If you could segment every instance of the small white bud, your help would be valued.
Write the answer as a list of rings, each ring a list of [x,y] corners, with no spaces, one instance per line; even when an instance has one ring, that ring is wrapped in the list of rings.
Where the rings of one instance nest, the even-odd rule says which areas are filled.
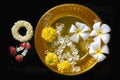
[[[24,47],[20,47],[22,46],[16,48],[17,53],[18,52],[24,49]]]
[[[21,54],[24,56],[26,56],[26,55],[28,51],[29,50],[25,49],[24,50]]]

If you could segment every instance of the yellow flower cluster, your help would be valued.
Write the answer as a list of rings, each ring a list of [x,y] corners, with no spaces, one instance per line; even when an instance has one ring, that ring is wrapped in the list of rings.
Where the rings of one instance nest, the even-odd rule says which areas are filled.
[[[54,66],[56,66],[58,63],[58,58],[56,54],[52,53],[48,53],[46,57],[45,56],[45,61],[47,65]]]
[[[70,62],[66,61],[64,61],[59,63],[58,63],[57,67],[58,69],[61,73],[65,72],[69,72],[70,70],[71,65]]]
[[[51,42],[56,39],[57,33],[56,35],[56,30],[51,27],[47,27],[43,29],[42,32],[42,38],[47,41],[50,42]]]

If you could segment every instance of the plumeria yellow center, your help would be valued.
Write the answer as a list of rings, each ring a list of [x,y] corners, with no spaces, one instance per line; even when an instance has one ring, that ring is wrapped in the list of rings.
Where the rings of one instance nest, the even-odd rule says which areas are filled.
[[[96,54],[101,54],[102,52],[103,51],[99,48],[98,48],[94,51],[96,51]]]
[[[77,29],[76,32],[76,34],[80,34],[82,30],[81,29]]]
[[[57,33],[56,35],[56,30],[51,27],[47,27],[42,30],[42,35],[41,35],[43,39],[49,42],[51,42],[56,39]]]
[[[97,34],[100,35],[102,34],[102,30],[97,30]]]
[[[45,61],[47,65],[54,66],[56,66],[58,62],[58,58],[56,54],[52,53],[48,53],[46,57],[45,56]]]
[[[70,70],[71,65],[69,61],[64,61],[59,63],[58,62],[57,68],[58,66],[58,70],[62,73],[65,72],[69,72]]]

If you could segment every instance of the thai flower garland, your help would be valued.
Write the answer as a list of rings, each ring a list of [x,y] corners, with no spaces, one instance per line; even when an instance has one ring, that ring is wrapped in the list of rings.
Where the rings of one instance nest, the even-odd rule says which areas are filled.
[[[30,43],[27,41],[31,40],[31,39],[33,35],[33,28],[31,24],[27,21],[23,20],[20,20],[16,22],[15,23],[11,29],[12,35],[14,39],[20,42],[21,42],[18,48],[17,46],[16,49],[14,46],[10,46],[9,48],[10,50],[10,54],[11,56],[15,56],[15,59],[19,62],[21,62],[22,61],[24,56],[26,56],[26,55],[28,51],[31,47]],[[18,32],[20,28],[22,28],[23,27],[27,30],[25,35],[23,36]],[[20,54],[16,54],[21,51],[23,50],[24,51]]]

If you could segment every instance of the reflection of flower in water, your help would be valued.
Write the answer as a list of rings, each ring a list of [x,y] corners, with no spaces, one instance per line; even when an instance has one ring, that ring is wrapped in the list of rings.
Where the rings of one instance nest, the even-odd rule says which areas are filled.
[[[79,39],[81,37],[83,40],[86,40],[89,37],[89,33],[85,31],[89,31],[91,29],[87,25],[79,22],[76,22],[75,25],[72,24],[71,28],[70,28],[69,33],[74,33],[70,38],[72,41],[77,43],[79,42]],[[76,26],[75,26],[76,25]],[[80,37],[79,37],[80,36]]]
[[[94,40],[97,41],[95,40],[102,39],[102,41],[106,44],[109,42],[110,38],[110,34],[107,33],[111,31],[110,27],[106,24],[103,24],[100,26],[101,23],[100,22],[96,22],[93,26],[93,30],[90,35],[91,36],[95,36]]]
[[[107,45],[104,45],[101,47],[101,41],[100,40],[95,41],[95,42],[91,43],[90,47],[89,54],[91,55],[99,62],[103,61],[106,57],[104,54],[109,54],[109,49]],[[105,53],[103,54],[103,53]]]

